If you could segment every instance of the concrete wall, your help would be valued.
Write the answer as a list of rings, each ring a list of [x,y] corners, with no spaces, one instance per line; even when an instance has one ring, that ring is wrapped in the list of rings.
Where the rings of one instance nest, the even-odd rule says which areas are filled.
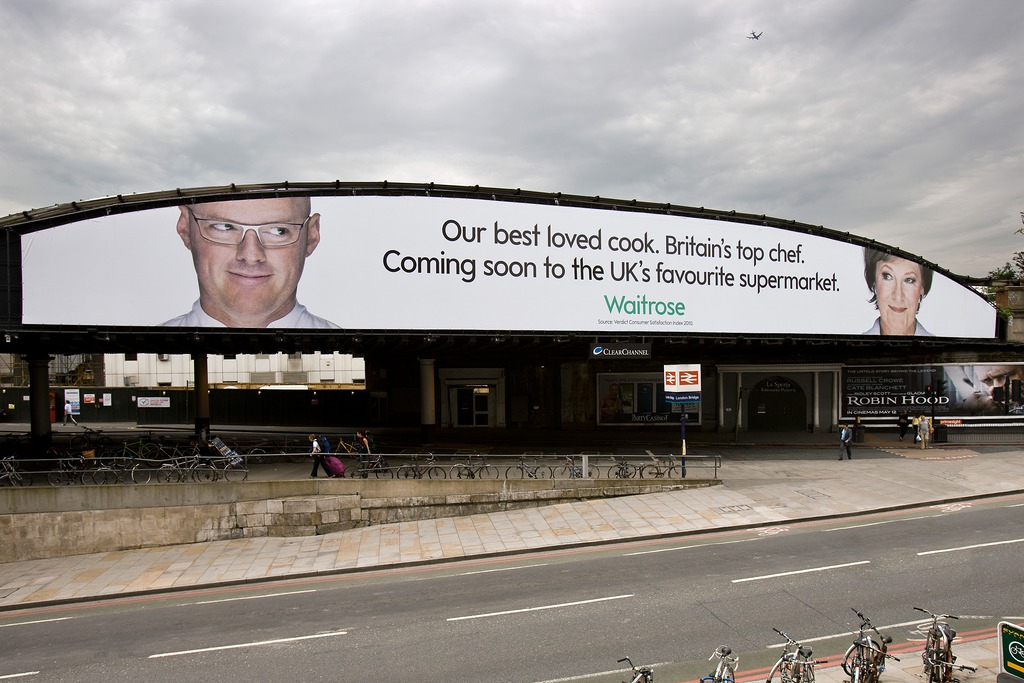
[[[479,480],[475,481],[391,480],[313,480],[229,483],[91,486],[3,489],[0,507],[0,562],[261,536],[313,536],[368,525],[475,514],[580,500],[713,485],[717,480]]]

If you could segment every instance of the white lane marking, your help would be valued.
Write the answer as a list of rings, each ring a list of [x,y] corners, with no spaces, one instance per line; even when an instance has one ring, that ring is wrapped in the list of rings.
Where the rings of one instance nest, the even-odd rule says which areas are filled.
[[[316,589],[303,590],[268,594],[251,596],[241,596],[237,597],[213,600],[201,601],[190,603],[197,605],[222,603],[227,602],[248,600],[268,598],[291,595],[316,592]]]
[[[610,670],[553,679],[549,679],[542,681],[538,681],[535,683],[567,683],[571,681],[577,681],[600,677],[610,676],[614,674],[621,674],[625,672],[629,672],[629,669],[622,668],[620,669]],[[672,662],[665,662],[648,665],[653,668],[666,666]]]
[[[7,679],[12,679],[16,678],[32,676],[36,675],[40,673],[39,671],[31,671],[29,672],[25,672],[13,674],[4,675],[0,675],[0,680]]]
[[[225,650],[255,647],[266,645],[296,642],[306,640],[333,637],[343,635],[347,635],[348,631],[335,631],[331,632],[294,637],[244,643],[188,650],[159,653],[151,655],[147,658],[161,658]]]
[[[854,529],[879,525],[895,523],[899,522],[916,521],[923,519],[935,518],[945,516],[936,514],[937,515],[928,515],[909,518],[880,521],[833,528],[824,530],[825,531],[834,531]]]
[[[449,622],[514,614],[545,610],[596,603],[605,601],[616,600],[634,597],[634,594],[623,594],[625,595],[612,596],[601,598],[548,605],[512,610],[448,618]]]
[[[919,556],[943,553],[987,547],[1010,544],[1019,543],[1024,542],[1024,538],[1017,539],[979,544],[957,547],[919,552],[916,554]]]
[[[478,574],[485,574],[489,573],[510,571],[514,570],[530,568],[547,566],[548,563],[538,563],[540,564],[535,564],[511,567],[490,569],[464,572],[456,575],[461,576],[466,576]]]
[[[659,549],[626,553],[622,556],[633,556],[660,553],[673,551],[684,550],[723,545],[753,541],[758,539],[750,538],[748,539],[741,539],[735,540],[700,544]]]
[[[810,568],[805,569],[760,576],[750,577],[732,580],[731,583],[738,583],[754,581],[787,576],[824,571],[868,564],[871,562],[866,560],[856,562]]]
[[[1006,507],[1013,508],[1020,507],[1024,507],[1024,503],[1019,503],[1021,504],[1015,504],[1006,506]]]
[[[44,623],[56,622],[71,619],[74,617],[63,617],[61,618],[55,618],[22,622],[11,623],[7,624],[0,624],[0,628],[3,628],[15,626],[20,626]]]

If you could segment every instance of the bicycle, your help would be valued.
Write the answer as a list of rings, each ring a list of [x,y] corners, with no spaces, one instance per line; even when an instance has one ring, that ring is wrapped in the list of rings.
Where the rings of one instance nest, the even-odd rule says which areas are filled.
[[[624,479],[636,477],[638,471],[637,467],[624,458],[619,458],[613,457],[613,465],[609,467],[608,474],[608,478],[617,478]]]
[[[80,455],[67,457],[57,460],[57,469],[52,469],[47,472],[47,481],[52,486],[64,486],[85,483],[84,476],[87,470],[85,457]]]
[[[880,675],[885,669],[885,659],[890,658],[900,662],[898,657],[887,654],[887,647],[892,641],[891,636],[883,635],[874,627],[866,616],[854,608],[851,608],[861,620],[858,637],[849,647],[846,652],[842,664],[842,669],[850,678],[851,683],[877,683]],[[870,633],[865,633],[866,630],[874,631],[874,636]]]
[[[73,450],[82,450],[88,448],[101,448],[105,449],[113,445],[113,441],[110,436],[105,436],[102,430],[98,430],[82,425],[83,432],[71,436],[68,442],[69,448]]]
[[[707,676],[701,678],[701,683],[735,683],[735,672],[738,661],[738,656],[733,655],[730,647],[726,646],[719,646],[712,654],[709,658],[710,661],[717,657],[718,661],[713,671]]]
[[[564,465],[558,466],[551,467],[551,477],[557,479],[574,479],[583,478],[583,469],[582,464],[576,465],[574,456],[566,456]],[[587,478],[595,478],[597,473],[595,467],[588,465],[587,474]]]
[[[433,453],[426,453],[426,464],[420,465],[418,458],[420,454],[413,452],[410,456],[410,462],[399,467],[397,471],[396,477],[400,479],[443,479],[447,478],[447,473],[445,469],[437,464],[436,458]]]
[[[654,679],[654,673],[652,667],[646,666],[638,667],[633,664],[628,656],[618,660],[620,664],[625,662],[630,666],[632,678],[628,681],[623,681],[623,683],[653,683]]]
[[[639,469],[639,478],[680,478],[680,468],[672,463],[672,458],[661,459],[651,454],[652,463],[642,465]]]
[[[773,631],[787,639],[780,656],[769,673],[765,683],[770,683],[778,675],[780,683],[814,683],[815,678],[814,669],[816,664],[828,662],[825,660],[814,660],[812,648],[802,645],[790,637],[786,632],[773,628]]]
[[[931,620],[928,631],[925,648],[922,654],[925,680],[929,683],[951,683],[955,680],[952,676],[954,671],[967,671],[976,672],[976,668],[965,665],[955,665],[956,657],[952,652],[952,643],[957,633],[946,620],[960,618],[953,615],[935,614],[923,608],[915,607],[913,608],[930,616]]]
[[[375,478],[394,478],[394,473],[390,468],[388,463],[382,454],[376,453],[367,455],[366,453],[360,455],[357,461],[357,467],[347,470],[352,478],[367,478],[371,476]]]
[[[497,479],[499,474],[497,468],[488,464],[482,455],[467,454],[465,462],[458,462],[451,466],[449,470],[449,478],[454,479]],[[472,463],[473,457],[480,457],[480,463]]]
[[[0,461],[2,468],[0,468],[0,483],[17,487],[24,487],[31,486],[33,482],[31,475],[20,471],[14,455],[9,455],[3,457]]]
[[[508,467],[505,471],[505,479],[545,479],[550,478],[550,469],[542,465],[538,464],[532,460],[528,462],[524,454],[519,456],[516,464]]]

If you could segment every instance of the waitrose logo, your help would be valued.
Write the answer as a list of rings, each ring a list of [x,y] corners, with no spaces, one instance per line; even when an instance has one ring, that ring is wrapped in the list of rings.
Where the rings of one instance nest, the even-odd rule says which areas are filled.
[[[609,313],[628,315],[685,316],[685,304],[680,301],[664,301],[647,299],[646,295],[636,295],[633,299],[625,296],[611,297],[604,295],[604,301]]]

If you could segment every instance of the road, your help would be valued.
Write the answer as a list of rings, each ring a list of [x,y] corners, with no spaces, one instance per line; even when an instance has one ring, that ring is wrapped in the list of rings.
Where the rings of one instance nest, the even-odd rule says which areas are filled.
[[[843,652],[858,621],[850,608],[856,606],[900,643],[912,637],[920,616],[913,605],[966,616],[957,625],[962,632],[993,625],[1001,617],[1023,618],[1024,495],[768,529],[742,530],[384,571],[33,609],[0,615],[3,649],[0,675],[40,681],[386,681],[394,683],[436,681],[621,681],[620,656],[655,666],[658,681],[687,681],[707,672],[706,658],[718,644],[729,644],[740,656],[740,673],[771,665],[780,640],[771,627],[781,628],[814,647],[819,657]]]

